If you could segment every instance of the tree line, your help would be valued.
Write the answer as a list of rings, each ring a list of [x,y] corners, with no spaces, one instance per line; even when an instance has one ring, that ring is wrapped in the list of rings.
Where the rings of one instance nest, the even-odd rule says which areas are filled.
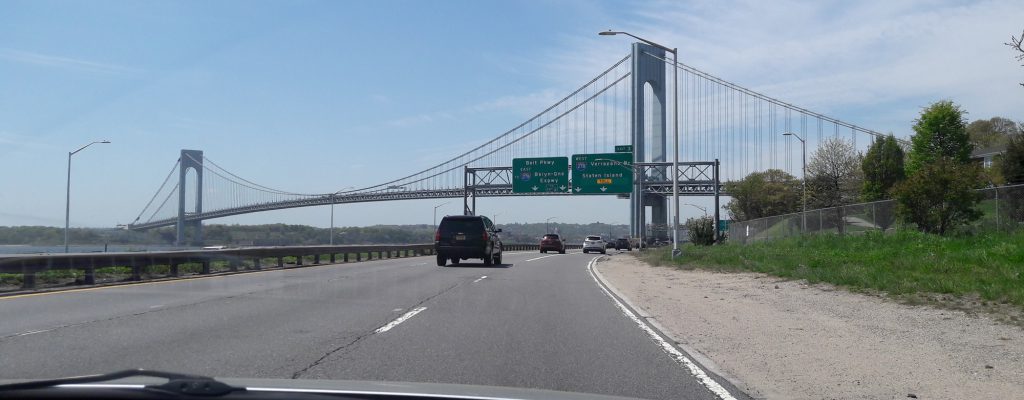
[[[246,225],[207,224],[203,226],[203,243],[209,245],[252,246],[324,245],[330,243],[331,229],[301,225],[279,224]],[[570,242],[581,242],[585,235],[599,234],[613,237],[628,236],[628,225],[608,224],[599,222],[590,224],[546,223],[526,223],[498,224],[503,242],[511,244],[536,243],[545,233],[559,233]],[[434,238],[434,226],[427,224],[413,225],[378,225],[362,227],[335,227],[334,232],[334,244],[392,244],[431,243]],[[176,232],[174,227],[165,227],[144,231],[105,228],[72,228],[69,232],[69,242],[79,245],[127,244],[169,245],[174,243]],[[63,244],[64,228],[41,226],[0,226],[0,245],[20,245],[53,246]]]
[[[905,222],[914,224],[923,232],[943,234],[981,217],[977,206],[981,198],[975,189],[1008,184],[1024,184],[1024,123],[998,117],[966,123],[966,110],[949,100],[931,103],[914,122],[911,141],[901,143],[892,135],[875,139],[866,153],[858,153],[851,142],[836,136],[823,141],[808,162],[804,182],[778,168],[755,172],[738,181],[728,182],[726,188],[733,198],[725,207],[732,219],[741,221],[801,211],[805,184],[807,209],[836,207],[856,203],[891,199],[895,201],[895,215]],[[970,158],[974,149],[1005,149],[990,166],[984,167]],[[1015,210],[1022,207],[1010,199],[1009,206]]]

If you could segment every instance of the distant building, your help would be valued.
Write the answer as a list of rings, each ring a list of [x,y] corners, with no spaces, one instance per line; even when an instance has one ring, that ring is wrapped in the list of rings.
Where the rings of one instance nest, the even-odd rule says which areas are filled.
[[[983,167],[988,168],[992,167],[993,161],[1004,153],[1006,149],[1006,144],[999,145],[985,148],[976,148],[971,155],[971,160],[980,163]]]

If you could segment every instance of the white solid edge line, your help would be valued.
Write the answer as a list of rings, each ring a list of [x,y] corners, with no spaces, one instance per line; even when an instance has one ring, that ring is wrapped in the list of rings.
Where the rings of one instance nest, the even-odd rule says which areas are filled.
[[[668,354],[678,363],[686,367],[692,375],[698,379],[698,381],[721,399],[726,400],[736,400],[727,390],[714,380],[704,371],[652,328],[645,322],[639,318],[620,301],[605,287],[606,283],[600,280],[593,270],[594,263],[602,256],[596,256],[587,264],[587,269],[593,279],[606,295],[611,298],[620,311],[634,322],[658,344],[659,344],[664,352]]]
[[[385,332],[391,329],[415,315],[421,312],[428,307],[417,307],[385,325],[375,330],[376,335],[377,334]]]

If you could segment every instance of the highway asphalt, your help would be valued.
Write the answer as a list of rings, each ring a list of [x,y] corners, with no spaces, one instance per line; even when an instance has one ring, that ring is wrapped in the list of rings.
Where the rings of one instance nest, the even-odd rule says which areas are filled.
[[[477,260],[467,260],[458,266],[436,267],[434,257],[416,257],[118,286],[0,298],[0,378],[48,378],[106,372],[129,368],[143,368],[225,377],[376,380],[453,383],[537,388],[655,399],[713,399],[719,397],[683,363],[625,313],[592,277],[586,266],[597,255],[508,252],[501,267],[485,267]],[[711,377],[737,399],[749,398],[723,379]]]

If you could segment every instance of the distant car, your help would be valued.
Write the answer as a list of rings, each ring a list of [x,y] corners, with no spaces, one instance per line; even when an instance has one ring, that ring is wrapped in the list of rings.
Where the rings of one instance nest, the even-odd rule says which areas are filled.
[[[435,249],[438,266],[446,266],[449,259],[453,265],[459,264],[460,260],[465,260],[471,258],[481,258],[485,267],[494,264],[502,264],[502,244],[498,235],[501,230],[496,228],[490,219],[484,216],[446,216],[441,221],[435,234]]]
[[[591,251],[596,251],[606,255],[607,244],[601,236],[595,235],[590,235],[585,238],[582,251],[584,253],[588,253]]]
[[[630,251],[632,250],[632,246],[628,238],[619,238],[614,241],[615,242],[614,246],[616,250],[621,250],[626,249],[624,250]]]
[[[565,246],[558,234],[545,234],[541,240],[539,247],[540,253],[545,253],[548,251],[557,251],[562,254],[565,254]]]

